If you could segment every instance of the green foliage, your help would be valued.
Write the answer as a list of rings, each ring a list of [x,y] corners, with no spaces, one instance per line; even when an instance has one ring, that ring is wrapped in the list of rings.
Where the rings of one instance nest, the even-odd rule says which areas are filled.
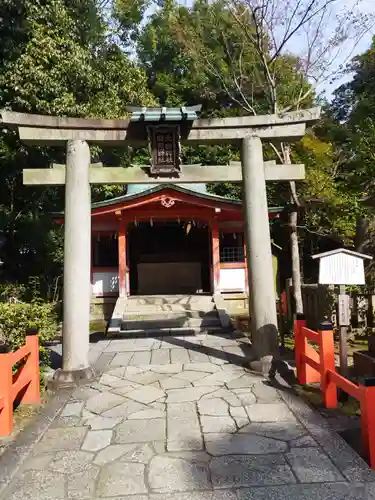
[[[322,235],[330,235],[349,243],[355,234],[356,218],[360,212],[357,196],[348,190],[346,185],[341,182],[341,168],[338,155],[333,143],[327,141],[312,134],[307,134],[300,142],[295,145],[292,156],[294,162],[306,164],[306,180],[299,184],[298,194],[301,201],[307,208],[305,223],[310,231],[314,231]]]
[[[166,2],[150,19],[139,36],[137,50],[142,65],[154,78],[152,90],[161,103],[171,106],[201,103],[203,107],[203,116],[224,116],[244,113],[243,104],[243,94],[251,94],[251,100],[260,111],[264,94],[262,84],[257,81],[261,78],[259,68],[255,62],[254,52],[245,41],[244,36],[221,0],[210,3],[196,0],[190,9],[173,1]],[[232,71],[243,72],[241,83],[246,88],[239,91],[233,82]],[[241,69],[238,62],[241,56]]]
[[[0,283],[0,301],[11,303],[22,299],[26,291],[26,287],[23,285],[12,283]]]
[[[16,13],[12,10],[11,17],[3,16],[3,26],[0,25],[0,36],[9,34],[8,28],[4,25],[11,21],[15,27],[10,36],[14,37],[14,31],[18,33],[17,44],[11,45],[11,40],[5,40],[11,48],[0,62],[1,105],[16,110],[46,114],[101,117],[120,117],[126,114],[125,107],[127,103],[144,104],[151,102],[145,83],[145,76],[116,45],[107,42],[105,38],[105,27],[95,8],[95,1],[85,0],[90,16],[84,11],[82,3],[61,0],[33,1],[23,0],[21,9]],[[8,4],[8,0],[2,0],[0,4]]]
[[[47,365],[49,360],[47,349],[42,345],[46,342],[50,341],[55,338],[57,331],[57,318],[54,309],[54,305],[50,303],[38,304],[40,303],[12,303],[0,302],[0,339],[10,346],[11,350],[15,351],[25,343],[25,339],[28,329],[33,328],[38,329],[40,360],[43,373],[43,367]]]
[[[375,120],[373,111],[375,107],[375,38],[370,48],[363,54],[355,58],[347,70],[354,73],[354,78],[339,88],[336,92],[331,111],[335,126],[329,131],[341,152],[345,162],[345,182],[354,189],[361,192],[362,196],[368,194],[372,194],[375,171]]]
[[[24,342],[27,330],[31,328],[36,328],[39,332],[40,344],[51,340],[55,337],[57,329],[57,319],[54,310],[54,305],[51,303],[38,304],[38,303],[11,303],[0,302],[0,330],[7,343],[11,346],[12,350],[19,348]]]
[[[118,118],[127,116],[126,106],[130,104],[153,105],[154,99],[146,86],[146,75],[108,34],[109,30],[95,0],[0,0],[0,108],[8,108],[14,111],[69,116]],[[62,272],[61,267],[63,256],[63,237],[61,228],[54,223],[52,213],[61,212],[64,207],[63,188],[51,188],[23,186],[22,173],[23,168],[46,168],[53,162],[65,162],[64,152],[56,148],[28,147],[19,142],[16,133],[0,131],[0,231],[5,234],[7,241],[1,255],[4,264],[1,278],[5,280],[27,283],[30,276],[40,275],[41,296],[51,297],[55,282]],[[122,193],[124,187],[112,186],[92,187],[94,201]],[[129,162],[129,155],[119,148],[110,155],[114,163]],[[109,154],[101,152],[99,148],[93,148],[93,161],[106,160]]]

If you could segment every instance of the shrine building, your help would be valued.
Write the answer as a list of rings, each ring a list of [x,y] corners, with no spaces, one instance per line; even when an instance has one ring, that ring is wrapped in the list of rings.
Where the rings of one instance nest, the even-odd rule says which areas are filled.
[[[116,198],[93,204],[91,213],[92,223],[92,242],[91,281],[93,298],[111,298],[144,295],[214,294],[220,292],[229,298],[233,294],[247,296],[248,286],[244,239],[242,202],[209,193],[205,184],[133,184],[128,186],[127,194]],[[269,208],[269,220],[279,217],[280,208]],[[275,258],[275,280],[277,262]]]

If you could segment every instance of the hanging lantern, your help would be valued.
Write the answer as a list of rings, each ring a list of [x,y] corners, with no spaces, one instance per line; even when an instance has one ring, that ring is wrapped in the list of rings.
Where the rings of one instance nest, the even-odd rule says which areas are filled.
[[[190,221],[189,221],[186,226],[186,235],[188,235],[192,227],[192,225]]]

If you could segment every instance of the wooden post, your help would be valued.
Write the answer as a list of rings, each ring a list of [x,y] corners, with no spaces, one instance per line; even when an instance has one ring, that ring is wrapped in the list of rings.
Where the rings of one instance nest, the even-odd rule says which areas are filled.
[[[374,410],[375,404],[375,381],[374,377],[366,377],[359,380],[359,386],[361,390],[360,408],[361,410],[361,427],[362,439],[364,451],[368,458],[371,468],[375,470],[375,414]]]
[[[126,236],[127,223],[121,218],[119,220],[118,243],[118,252],[119,284],[119,297],[126,297],[129,291],[127,285],[127,259]]]
[[[13,409],[12,386],[12,365],[11,356],[8,355],[8,350],[7,346],[0,346],[3,349],[0,352],[0,396],[3,401],[0,400],[0,436],[5,436],[11,433],[13,429]]]
[[[350,323],[350,314],[349,297],[346,293],[345,285],[340,285],[339,289],[338,306],[339,339],[340,372],[341,375],[348,378],[348,358],[347,339],[347,335],[348,327]]]
[[[26,369],[30,382],[27,387],[22,399],[22,403],[29,404],[36,404],[40,402],[40,379],[39,356],[39,352],[38,331],[35,329],[29,331],[26,337],[26,347],[31,351],[25,365],[24,369]]]
[[[213,293],[219,292],[220,270],[220,240],[219,229],[217,220],[213,219],[210,223],[211,230],[212,248],[212,283]]]
[[[292,282],[292,278],[287,278],[286,281],[286,291],[287,311],[287,319],[288,323],[289,331],[293,328],[293,317],[292,296],[292,286],[293,286]]]
[[[332,382],[328,376],[328,370],[335,371],[334,343],[333,334],[333,327],[332,323],[328,321],[325,321],[320,324],[318,332],[320,336],[320,361],[321,377],[320,386],[324,403],[326,408],[337,408],[337,389],[336,384]]]
[[[306,322],[305,318],[303,314],[297,314],[294,324],[295,353],[296,363],[297,378],[298,382],[302,385],[307,385],[307,375],[306,364],[302,360],[302,355],[306,353],[306,347],[307,341],[306,337],[302,333],[302,328],[306,326]]]
[[[250,300],[249,293],[249,288],[248,273],[247,254],[246,246],[245,242],[243,242],[244,254],[245,276],[245,291],[248,295],[248,300]],[[250,317],[249,320],[250,322]]]

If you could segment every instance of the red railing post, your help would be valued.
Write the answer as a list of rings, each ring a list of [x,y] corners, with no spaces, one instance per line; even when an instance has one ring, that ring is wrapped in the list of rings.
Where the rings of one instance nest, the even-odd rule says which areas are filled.
[[[335,383],[329,378],[329,370],[335,371],[334,339],[333,336],[333,327],[332,323],[328,321],[325,321],[320,324],[318,332],[320,339],[320,347],[319,351],[320,357],[320,363],[321,377],[320,386],[324,404],[326,408],[337,408],[337,388]]]
[[[4,404],[3,408],[0,408],[0,436],[8,436],[13,430],[13,408],[12,385],[13,380],[12,377],[12,364],[11,359],[8,353],[9,351],[8,346],[2,346],[2,350],[0,352],[0,396],[3,398]]]
[[[21,402],[27,404],[35,404],[40,402],[40,388],[39,365],[39,351],[38,332],[35,328],[28,331],[26,338],[26,345],[29,349],[30,353],[26,361],[24,369],[30,381],[23,395]]]
[[[306,322],[304,314],[297,314],[294,324],[295,353],[297,377],[298,381],[301,385],[307,385],[307,368],[303,358],[303,354],[306,354],[306,347],[307,341],[306,337],[302,334],[302,328],[306,326]]]
[[[375,391],[375,377],[364,377],[359,380],[359,387],[361,396],[360,398],[361,420],[361,427],[362,439],[364,451],[368,458],[371,468],[375,470]]]

